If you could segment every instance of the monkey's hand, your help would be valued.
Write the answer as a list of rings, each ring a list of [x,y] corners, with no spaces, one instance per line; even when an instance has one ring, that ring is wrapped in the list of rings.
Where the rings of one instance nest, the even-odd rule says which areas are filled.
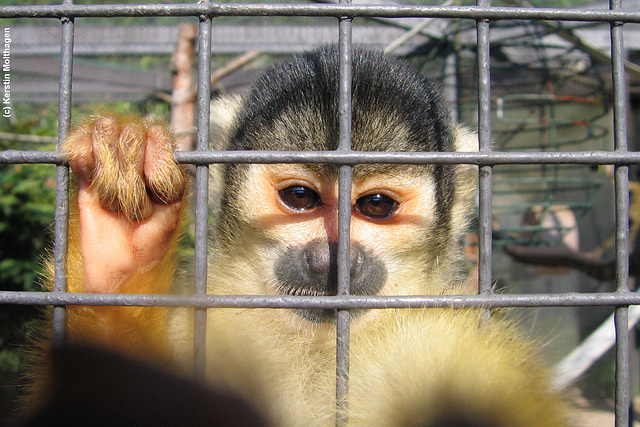
[[[125,118],[108,115],[91,118],[71,132],[63,146],[76,179],[71,196],[66,267],[68,292],[111,293],[168,293],[174,279],[176,262],[174,254],[177,243],[187,184],[186,175],[174,160],[172,134],[165,125],[132,117]],[[66,341],[81,342],[104,347],[155,363],[171,366],[173,359],[166,331],[168,310],[163,307],[83,306],[69,305],[66,311]],[[41,343],[43,362],[33,371],[34,383],[28,394],[25,407],[32,408],[50,398],[53,363],[45,362],[51,340],[44,337]],[[53,274],[52,261],[48,271]]]
[[[70,165],[78,178],[77,219],[79,231],[78,242],[82,264],[82,277],[75,287],[70,280],[70,291],[101,292],[126,292],[167,291],[155,289],[144,289],[144,282],[154,282],[153,277],[162,273],[158,270],[173,250],[179,225],[186,185],[185,173],[174,161],[174,145],[171,133],[165,125],[128,117],[102,116],[93,118],[73,131],[63,145]],[[137,275],[136,283],[129,283]],[[140,280],[142,274],[146,280]]]

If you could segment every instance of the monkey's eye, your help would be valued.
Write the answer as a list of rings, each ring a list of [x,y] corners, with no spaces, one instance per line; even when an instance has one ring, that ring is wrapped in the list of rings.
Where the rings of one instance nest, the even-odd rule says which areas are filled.
[[[398,206],[398,202],[386,195],[382,194],[371,194],[359,198],[355,203],[355,209],[365,216],[375,219],[383,219],[391,216]]]
[[[303,186],[294,185],[279,191],[279,194],[282,201],[286,206],[296,211],[305,211],[313,209],[321,205],[322,201],[317,192]]]

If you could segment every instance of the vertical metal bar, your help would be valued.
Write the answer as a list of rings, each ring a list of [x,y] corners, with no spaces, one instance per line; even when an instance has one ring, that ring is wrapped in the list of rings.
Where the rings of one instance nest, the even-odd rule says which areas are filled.
[[[211,64],[211,41],[212,19],[207,16],[200,16],[198,43],[199,50],[198,55],[198,86],[196,120],[197,124],[196,145],[197,151],[205,151],[209,149],[210,132],[210,86]],[[196,205],[195,210],[195,245],[194,274],[194,294],[199,295],[206,295],[207,289],[207,242],[208,220],[208,191],[209,165],[198,165],[196,169],[195,188]],[[201,379],[206,379],[206,335],[207,313],[206,309],[195,309],[194,316],[194,377]]]
[[[342,17],[339,22],[339,138],[338,151],[351,151],[351,131],[352,119],[351,115],[352,61],[352,18]],[[339,169],[339,197],[337,265],[337,295],[350,295],[350,233],[351,209],[352,166],[342,164]],[[347,423],[350,334],[350,311],[340,309],[337,313],[336,370],[336,426],[342,426]],[[350,0],[344,2],[350,4]]]
[[[479,208],[478,229],[479,259],[478,263],[479,289],[480,294],[490,294],[492,287],[492,188],[493,166],[481,166],[479,173]],[[482,19],[477,21],[477,45],[478,77],[478,124],[479,150],[487,153],[491,151],[491,145],[492,131],[491,127],[490,60],[490,42],[489,35],[490,25],[489,20]],[[477,0],[478,6],[490,6],[490,0]]]
[[[56,202],[54,218],[54,292],[66,292],[67,288],[66,263],[66,258],[68,243],[69,186],[69,168],[65,164],[56,168]],[[58,150],[61,148],[69,130],[71,118],[71,109],[73,58],[74,22],[72,18],[64,17],[60,19],[62,25],[59,93],[58,128]],[[53,310],[52,331],[54,348],[59,347],[64,343],[66,335],[66,306],[56,306]],[[64,0],[62,4],[72,4],[72,0]]]
[[[628,217],[629,207],[629,166],[617,166],[615,170],[616,264],[616,284],[617,292],[624,294],[629,293],[629,243],[628,239],[629,231]],[[626,79],[625,74],[623,36],[623,22],[613,22],[611,28],[612,79],[614,98],[613,112],[614,116],[614,149],[619,152],[626,152],[628,148]],[[616,349],[616,370],[615,405],[616,427],[629,426],[630,396],[630,361],[629,357],[630,347],[628,327],[628,306],[622,306],[615,309]],[[621,0],[610,0],[610,10],[621,9]]]

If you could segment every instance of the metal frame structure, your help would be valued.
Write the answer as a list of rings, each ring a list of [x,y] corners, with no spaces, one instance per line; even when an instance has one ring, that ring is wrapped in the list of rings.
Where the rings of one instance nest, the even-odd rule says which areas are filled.
[[[629,165],[640,164],[640,152],[629,152],[627,146],[627,105],[624,52],[622,34],[624,23],[640,23],[640,11],[621,11],[621,0],[610,0],[610,10],[589,10],[540,8],[492,7],[489,0],[478,0],[477,6],[407,6],[353,5],[350,0],[342,0],[337,4],[223,4],[206,1],[195,4],[119,5],[75,5],[69,0],[63,0],[61,5],[33,6],[3,6],[0,10],[0,18],[58,18],[62,26],[59,104],[59,142],[64,140],[70,125],[74,26],[74,19],[82,17],[191,16],[199,19],[199,66],[197,112],[197,147],[194,151],[176,153],[177,162],[196,165],[195,194],[195,295],[66,294],[65,256],[67,243],[69,171],[61,152],[0,151],[0,163],[47,163],[57,165],[57,191],[54,258],[55,274],[54,292],[49,293],[27,292],[0,292],[0,304],[34,304],[54,306],[54,344],[61,344],[65,338],[65,306],[73,305],[185,306],[195,308],[195,373],[203,375],[205,364],[206,309],[218,307],[317,308],[339,309],[337,324],[337,404],[344,407],[348,390],[350,308],[448,307],[615,306],[616,344],[616,426],[628,426],[631,395],[628,320],[628,305],[640,304],[640,294],[629,291],[629,229],[628,220],[629,198]],[[338,295],[318,297],[290,296],[219,296],[206,294],[207,270],[207,209],[209,164],[226,162],[263,163],[332,163],[340,166],[339,243]],[[212,20],[222,16],[282,16],[333,17],[338,21],[340,62],[340,138],[338,150],[330,152],[213,151],[209,149],[209,99],[210,51]],[[479,295],[451,296],[349,296],[349,245],[351,168],[357,163],[472,164],[479,166]],[[352,20],[360,17],[386,17],[461,18],[475,21],[477,29],[478,74],[478,127],[480,151],[472,153],[377,153],[355,152],[351,150],[351,98]],[[493,167],[500,164],[563,164],[614,165],[615,171],[617,289],[613,292],[589,294],[570,293],[554,294],[496,295],[491,292],[492,226],[492,185]],[[496,152],[491,149],[490,56],[489,33],[492,21],[505,19],[603,22],[611,25],[612,78],[614,97],[614,149],[610,151],[571,152]],[[346,421],[337,419],[338,426]]]

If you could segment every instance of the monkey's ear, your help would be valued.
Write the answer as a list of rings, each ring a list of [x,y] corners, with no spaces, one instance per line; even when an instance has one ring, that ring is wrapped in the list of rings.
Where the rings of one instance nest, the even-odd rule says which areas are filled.
[[[226,148],[231,134],[236,124],[237,118],[244,103],[244,98],[240,96],[235,95],[233,96],[222,96],[211,101],[210,119],[211,129],[211,148],[215,150],[221,150]]]
[[[454,200],[456,205],[452,210],[453,215],[452,222],[453,226],[452,233],[457,238],[461,238],[463,233],[466,232],[467,226],[477,190],[478,172],[477,165],[461,164],[456,167],[456,169],[454,181],[456,185]],[[459,124],[454,130],[455,140],[455,151],[462,152],[475,152],[479,151],[479,143],[477,134],[471,130]]]
[[[477,134],[473,131],[462,125],[457,125],[455,131],[455,151],[462,152],[475,152],[479,151],[479,143]]]

